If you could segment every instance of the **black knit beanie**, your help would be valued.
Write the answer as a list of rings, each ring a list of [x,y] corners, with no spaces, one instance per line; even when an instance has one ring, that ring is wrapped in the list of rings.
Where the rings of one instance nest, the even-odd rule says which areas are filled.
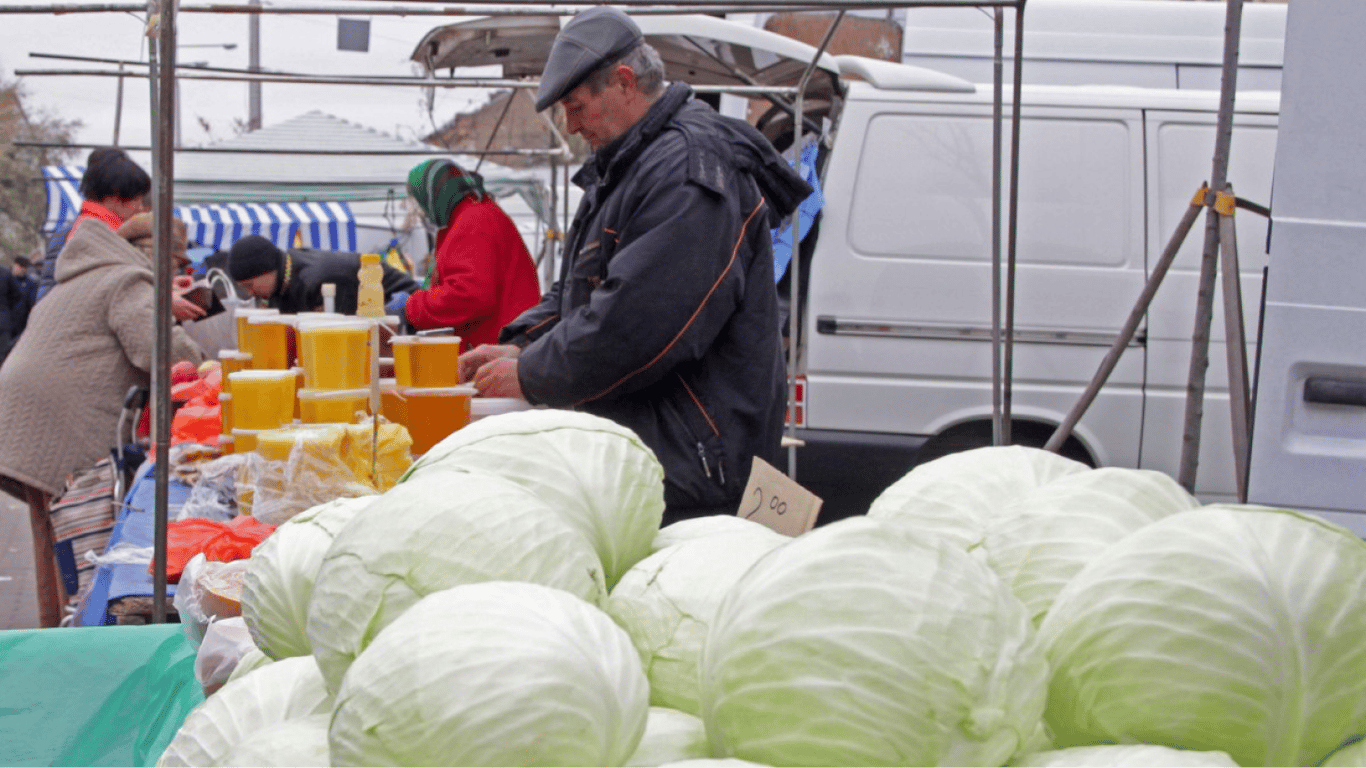
[[[266,273],[280,270],[283,263],[283,253],[275,244],[265,237],[253,234],[241,238],[232,245],[228,263],[228,272],[234,281],[248,280]]]

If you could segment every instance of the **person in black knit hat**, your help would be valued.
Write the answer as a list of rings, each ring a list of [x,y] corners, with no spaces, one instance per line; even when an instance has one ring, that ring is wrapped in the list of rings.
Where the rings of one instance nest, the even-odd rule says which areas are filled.
[[[328,283],[336,284],[334,310],[349,315],[356,313],[359,285],[360,253],[306,250],[283,251],[267,238],[259,235],[247,235],[232,245],[228,261],[228,273],[244,291],[286,314],[323,310],[322,285]],[[419,284],[407,273],[383,264],[383,283],[386,305],[398,294],[420,290]]]

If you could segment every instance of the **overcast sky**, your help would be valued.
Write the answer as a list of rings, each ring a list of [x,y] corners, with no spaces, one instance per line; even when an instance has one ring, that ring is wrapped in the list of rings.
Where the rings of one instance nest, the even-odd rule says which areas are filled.
[[[370,20],[369,52],[337,51],[337,17],[326,15],[261,15],[261,67],[310,74],[358,74],[408,76],[417,73],[408,58],[425,32],[457,18],[364,16],[365,3],[353,3],[359,10],[347,17]],[[263,85],[262,124],[279,123],[314,109],[403,138],[419,138],[460,111],[483,102],[488,96],[482,91],[437,89],[433,112],[429,116],[421,89],[414,87],[344,86],[268,84]],[[143,34],[143,18],[129,13],[82,13],[60,14],[6,14],[0,20],[0,73],[7,82],[15,79],[16,70],[108,68],[104,65],[30,57],[31,52],[147,61],[147,39]],[[112,143],[118,90],[116,78],[81,76],[27,76],[20,78],[29,107],[63,119],[79,119],[84,124],[75,138],[82,143]],[[247,120],[248,84],[182,80],[180,86],[182,141],[185,146],[202,145],[234,136],[234,120]],[[204,62],[213,67],[246,68],[248,61],[248,16],[241,14],[181,13],[177,18],[180,62]],[[126,146],[146,146],[150,139],[149,83],[145,77],[125,80],[119,142]],[[346,4],[328,0],[275,0],[270,6],[334,7]],[[10,0],[10,4],[36,4],[47,0]]]

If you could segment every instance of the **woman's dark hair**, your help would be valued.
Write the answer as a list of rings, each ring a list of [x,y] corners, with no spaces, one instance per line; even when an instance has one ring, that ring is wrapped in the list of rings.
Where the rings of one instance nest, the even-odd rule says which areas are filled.
[[[104,147],[93,150],[88,157],[86,170],[79,185],[83,197],[95,201],[113,198],[124,200],[140,199],[151,191],[151,177],[121,149]]]

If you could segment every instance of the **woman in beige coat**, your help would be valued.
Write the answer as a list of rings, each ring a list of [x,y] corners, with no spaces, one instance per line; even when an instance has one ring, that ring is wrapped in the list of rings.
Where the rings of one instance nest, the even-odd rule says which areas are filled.
[[[68,474],[91,465],[110,453],[125,393],[134,385],[149,387],[155,326],[153,264],[146,253],[115,233],[102,221],[88,219],[81,222],[61,252],[55,288],[35,307],[25,333],[0,369],[0,474],[53,495],[59,493]],[[171,360],[201,362],[204,354],[182,329],[172,328]]]

